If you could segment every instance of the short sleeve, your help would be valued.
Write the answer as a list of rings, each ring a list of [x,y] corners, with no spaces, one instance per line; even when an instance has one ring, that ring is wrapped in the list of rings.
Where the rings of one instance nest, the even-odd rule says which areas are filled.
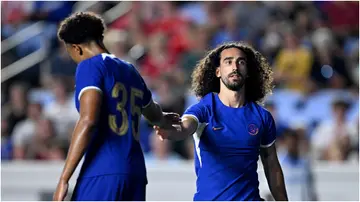
[[[205,123],[206,121],[206,109],[202,102],[200,102],[191,106],[184,112],[183,117],[187,116],[190,117],[194,118],[199,124],[201,123]]]
[[[276,137],[276,129],[275,122],[270,112],[268,112],[266,113],[265,122],[265,129],[263,135],[262,133],[261,144],[260,146],[263,148],[267,148],[271,146],[275,143]]]
[[[100,69],[100,65],[96,63],[92,63],[89,61],[83,61],[78,65],[76,73],[75,82],[75,88],[78,101],[82,95],[86,90],[93,89],[97,90],[101,92],[102,92],[103,84],[103,75]]]

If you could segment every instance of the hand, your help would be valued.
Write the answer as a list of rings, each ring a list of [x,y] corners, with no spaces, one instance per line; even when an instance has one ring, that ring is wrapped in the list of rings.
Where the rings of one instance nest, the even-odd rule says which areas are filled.
[[[57,186],[56,191],[54,194],[53,199],[53,201],[63,201],[65,198],[67,194],[68,190],[68,182],[61,180],[60,180]]]
[[[180,115],[176,113],[172,113],[163,112],[163,117],[161,122],[159,126],[160,128],[165,129],[172,130],[170,129],[175,129],[174,126],[175,125],[180,125],[181,121]]]
[[[164,139],[169,139],[169,135],[170,131],[165,129],[163,129],[158,126],[153,126],[154,129],[157,136],[159,136],[159,139],[162,141],[166,140]]]

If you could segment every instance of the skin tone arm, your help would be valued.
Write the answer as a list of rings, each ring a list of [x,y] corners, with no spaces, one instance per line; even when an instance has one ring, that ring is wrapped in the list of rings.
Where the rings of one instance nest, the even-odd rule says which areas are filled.
[[[273,196],[276,201],[288,201],[287,193],[285,187],[284,178],[282,170],[278,160],[277,155],[275,144],[273,144],[273,145],[267,148],[261,148],[260,153],[261,158],[264,168],[265,173],[270,190]]]
[[[80,161],[83,156],[88,145],[90,141],[90,135],[91,131],[95,128],[97,122],[99,111],[101,104],[101,93],[95,90],[88,90],[81,96],[80,105],[80,117],[76,125],[73,133],[70,147],[69,152],[61,178],[62,181],[68,182]],[[151,103],[149,107],[144,110],[149,119],[156,122],[163,120],[163,116],[161,108],[157,103]],[[164,125],[168,122],[164,121],[162,122]]]
[[[163,141],[163,139],[176,140],[181,140],[185,139],[194,133],[197,129],[198,125],[197,121],[193,118],[189,116],[184,116],[181,121],[180,125],[181,129],[179,130],[175,128],[169,129],[165,129],[161,128],[158,126],[154,126],[155,131],[156,129],[156,133]]]
[[[84,154],[89,143],[91,138],[90,134],[96,125],[101,104],[101,94],[98,90],[89,90],[85,91],[81,97],[80,102],[80,117],[76,124],[72,137],[68,155],[65,164],[61,177],[61,181],[68,182],[75,170]]]
[[[144,108],[142,113],[145,118],[153,125],[158,125],[164,128],[171,129],[169,130],[173,129],[173,124],[179,124],[180,118],[180,117],[178,114],[174,113],[167,113],[163,112],[161,106],[157,103],[153,101],[149,101],[151,102],[148,106]]]

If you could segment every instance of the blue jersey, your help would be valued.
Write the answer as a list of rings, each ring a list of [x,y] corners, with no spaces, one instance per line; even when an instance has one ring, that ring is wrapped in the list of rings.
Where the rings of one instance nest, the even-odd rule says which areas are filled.
[[[227,106],[222,103],[217,94],[211,92],[201,99],[200,102],[190,107],[185,111],[184,116],[189,116],[194,118],[198,123],[198,128],[196,132],[193,136],[195,149],[195,170],[197,177],[197,191],[194,196],[194,200],[209,200],[233,201],[261,200],[258,188],[259,185],[257,171],[257,165],[260,147],[269,147],[275,142],[276,132],[274,121],[270,113],[256,103],[249,102],[240,108],[232,108]]]
[[[151,102],[151,93],[146,86],[142,78],[134,66],[109,54],[101,54],[85,60],[78,64],[76,75],[76,88],[75,99],[76,107],[79,112],[80,106],[80,96],[88,89],[96,89],[102,93],[102,105],[100,106],[100,114],[99,121],[95,130],[92,134],[92,139],[85,155],[85,159],[81,170],[79,178],[121,174],[130,175],[140,179],[146,180],[146,172],[144,158],[139,142],[139,123],[143,108]]]

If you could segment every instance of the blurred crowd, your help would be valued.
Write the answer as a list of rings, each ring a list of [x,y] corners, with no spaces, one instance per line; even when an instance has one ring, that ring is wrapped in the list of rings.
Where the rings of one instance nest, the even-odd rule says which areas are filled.
[[[108,29],[105,36],[105,45],[109,51],[120,58],[135,64],[153,93],[154,99],[160,103],[165,111],[173,111],[181,114],[190,105],[196,103],[196,99],[189,91],[192,70],[207,51],[224,42],[231,41],[245,41],[265,55],[273,68],[276,87],[273,94],[266,99],[265,106],[274,116],[277,126],[279,156],[297,156],[316,160],[344,162],[358,160],[359,150],[359,77],[359,2],[225,2],[131,2],[131,9],[108,24]],[[41,35],[34,37],[2,55],[2,68],[41,47],[44,39],[49,43],[48,57],[42,62],[14,77],[2,84],[1,137],[2,160],[22,159],[35,160],[57,160],[65,158],[71,134],[78,115],[74,105],[74,74],[76,66],[68,56],[63,46],[56,38],[56,29],[59,22],[71,13],[76,2],[59,2],[2,2],[2,14],[1,35],[3,40],[29,25],[40,20],[45,21],[46,29]],[[160,160],[191,160],[193,156],[193,144],[192,139],[174,142],[160,142],[153,134],[152,127],[143,119],[141,125],[141,143],[147,159]],[[100,2],[92,10],[101,14],[120,2]]]

